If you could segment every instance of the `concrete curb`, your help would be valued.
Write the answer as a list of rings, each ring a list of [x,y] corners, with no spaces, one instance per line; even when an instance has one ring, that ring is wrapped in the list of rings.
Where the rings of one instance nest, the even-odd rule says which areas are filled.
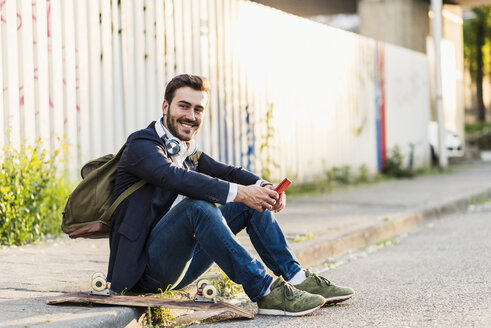
[[[313,266],[321,264],[332,258],[357,250],[414,230],[420,227],[429,221],[437,219],[445,215],[464,211],[474,200],[486,197],[491,197],[491,188],[487,188],[479,192],[436,205],[424,207],[420,210],[412,213],[405,213],[389,221],[372,226],[353,233],[349,233],[335,240],[321,236],[313,240],[305,241],[295,247],[295,253],[303,266]]]

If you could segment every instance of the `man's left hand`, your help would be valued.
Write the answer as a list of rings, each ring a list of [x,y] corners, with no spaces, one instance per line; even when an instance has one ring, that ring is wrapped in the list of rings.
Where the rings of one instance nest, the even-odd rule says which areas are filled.
[[[271,210],[272,211],[275,213],[277,213],[284,209],[286,205],[286,196],[285,192],[284,192],[280,194],[278,199],[276,202],[276,203]],[[274,190],[275,186],[271,185],[266,185],[265,188],[270,188],[268,189]]]

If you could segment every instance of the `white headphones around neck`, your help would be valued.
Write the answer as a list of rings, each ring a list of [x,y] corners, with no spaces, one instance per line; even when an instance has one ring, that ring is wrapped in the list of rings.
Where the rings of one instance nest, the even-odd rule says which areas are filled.
[[[163,134],[162,138],[164,141],[167,153],[172,156],[179,153],[181,149],[181,144],[179,140],[175,138],[169,138],[163,129]],[[197,150],[197,143],[193,140],[192,140],[188,149],[188,153],[187,156],[190,156],[194,154]]]

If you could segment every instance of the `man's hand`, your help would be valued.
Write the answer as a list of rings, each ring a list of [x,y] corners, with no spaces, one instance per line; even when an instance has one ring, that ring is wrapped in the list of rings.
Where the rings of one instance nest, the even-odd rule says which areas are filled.
[[[279,197],[278,193],[271,188],[267,187],[263,187],[256,185],[252,185],[246,186],[238,184],[238,188],[237,195],[234,201],[243,203],[252,208],[261,212],[265,210],[274,210],[277,206],[277,201]]]
[[[281,210],[285,208],[286,204],[286,195],[284,191],[283,193],[279,194],[279,198],[277,200],[276,204],[274,205],[272,210],[276,213],[280,212]],[[269,189],[274,190],[275,186],[272,185],[268,185],[264,187]]]

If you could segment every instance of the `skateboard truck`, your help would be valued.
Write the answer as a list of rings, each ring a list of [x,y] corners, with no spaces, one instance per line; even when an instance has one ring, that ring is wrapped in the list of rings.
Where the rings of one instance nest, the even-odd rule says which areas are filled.
[[[100,272],[97,272],[92,275],[91,282],[91,287],[92,287],[89,293],[89,295],[105,296],[110,296],[108,285],[106,278],[104,274]]]
[[[205,279],[199,279],[197,285],[197,292],[194,298],[195,303],[196,302],[200,302],[213,303],[215,302],[214,298],[216,297],[218,293],[216,287],[211,284],[209,280]]]

